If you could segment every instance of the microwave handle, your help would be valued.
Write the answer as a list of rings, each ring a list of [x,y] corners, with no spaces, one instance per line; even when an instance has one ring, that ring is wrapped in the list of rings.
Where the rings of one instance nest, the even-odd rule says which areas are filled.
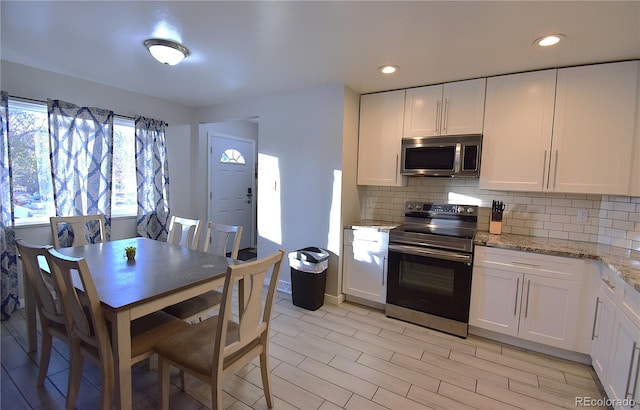
[[[460,172],[461,168],[461,162],[462,162],[461,158],[462,154],[462,147],[461,143],[456,143],[455,151],[453,169],[454,167],[454,172],[456,173]]]

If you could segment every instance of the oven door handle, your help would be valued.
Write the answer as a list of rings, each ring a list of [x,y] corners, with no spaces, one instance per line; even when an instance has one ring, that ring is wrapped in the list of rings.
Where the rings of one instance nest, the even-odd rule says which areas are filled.
[[[391,251],[395,251],[401,253],[410,254],[429,257],[457,262],[467,263],[468,264],[472,263],[472,256],[468,254],[465,254],[435,249],[403,245],[389,244],[388,249]]]

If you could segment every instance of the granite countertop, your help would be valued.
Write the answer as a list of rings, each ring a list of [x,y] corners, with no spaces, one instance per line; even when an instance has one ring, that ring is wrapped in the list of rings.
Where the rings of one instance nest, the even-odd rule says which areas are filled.
[[[361,228],[376,229],[383,232],[387,232],[396,227],[402,224],[388,221],[376,220],[361,220],[350,224],[345,224],[344,227],[346,229],[357,229]]]
[[[588,259],[600,260],[608,267],[619,274],[624,280],[640,292],[640,252],[611,246],[585,242],[527,236],[511,234],[494,235],[484,231],[480,231],[475,235],[474,244],[484,246],[532,252],[550,255]]]

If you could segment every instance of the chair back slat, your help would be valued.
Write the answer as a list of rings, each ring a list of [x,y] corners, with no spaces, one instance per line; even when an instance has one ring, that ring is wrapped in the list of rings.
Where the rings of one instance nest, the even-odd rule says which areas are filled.
[[[167,242],[171,244],[183,246],[193,249],[197,249],[200,241],[201,227],[200,220],[174,216],[173,215],[170,220]]]
[[[63,298],[63,303],[67,318],[67,326],[76,338],[87,344],[96,348],[103,366],[113,362],[112,352],[109,335],[95,285],[86,261],[82,258],[73,258],[62,254],[50,248],[47,255],[47,261],[54,275],[55,280],[60,284],[64,284],[66,289]],[[78,289],[74,284],[74,275],[79,281],[83,290]]]
[[[72,216],[68,216],[50,217],[50,223],[54,246],[57,250],[62,247],[81,246],[89,244],[103,242],[106,240],[105,231],[105,222],[104,215],[99,214],[94,215]]]
[[[276,285],[284,253],[282,249],[273,254],[255,261],[237,265],[230,265],[227,272],[219,316],[217,333],[214,345],[214,362],[212,370],[222,369],[223,360],[253,343],[258,339],[265,343],[268,332]],[[238,331],[236,341],[226,344],[229,325],[232,321],[232,291],[236,283],[243,288],[245,302],[237,323]],[[262,301],[262,289],[264,280],[269,272],[271,272],[270,283],[264,305]],[[244,287],[239,281],[244,281]]]
[[[237,260],[240,243],[243,232],[243,226],[240,226],[220,224],[208,221],[204,241],[203,251],[212,253],[221,256],[227,256],[229,245],[231,243],[230,257]]]
[[[41,315],[57,323],[66,324],[64,316],[64,311],[61,299],[61,292],[58,288],[57,284],[50,273],[43,271],[40,267],[40,261],[46,258],[47,250],[51,248],[51,245],[37,245],[28,243],[21,239],[17,239],[16,243],[19,253],[21,256],[24,273],[30,286],[33,291],[33,295],[36,303],[36,307]]]

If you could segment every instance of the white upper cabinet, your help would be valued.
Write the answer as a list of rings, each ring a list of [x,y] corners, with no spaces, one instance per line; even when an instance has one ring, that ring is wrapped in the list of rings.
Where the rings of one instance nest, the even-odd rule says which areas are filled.
[[[400,186],[406,185],[406,178],[400,174],[400,154],[404,114],[405,90],[362,95],[360,101],[360,114],[358,150],[358,162],[357,185]]]
[[[562,69],[558,70],[556,103],[555,110],[549,191],[566,192],[612,194],[628,194],[630,189],[631,167],[637,110],[638,74],[638,61],[595,65]]]
[[[480,189],[608,194],[631,194],[632,161],[636,128],[638,81],[638,61],[602,64],[488,78]]]
[[[404,119],[404,137],[417,137],[447,135],[480,134],[483,127],[486,78],[415,88],[406,90],[406,97]]]
[[[487,82],[485,118],[482,153],[482,161],[479,185],[481,189],[525,191],[542,191],[546,184],[548,168],[548,160],[551,143],[557,69],[488,78]]]

